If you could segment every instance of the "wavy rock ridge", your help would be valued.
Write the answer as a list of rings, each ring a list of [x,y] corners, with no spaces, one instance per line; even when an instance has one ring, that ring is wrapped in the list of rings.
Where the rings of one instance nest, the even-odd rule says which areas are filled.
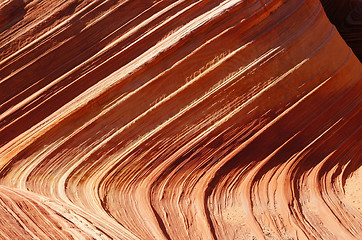
[[[8,0],[0,4],[0,217],[0,239],[353,239],[362,239],[362,213],[353,202],[355,177],[361,165],[361,64],[326,17],[320,2],[316,0],[224,1],[126,1],[104,0],[24,1]]]

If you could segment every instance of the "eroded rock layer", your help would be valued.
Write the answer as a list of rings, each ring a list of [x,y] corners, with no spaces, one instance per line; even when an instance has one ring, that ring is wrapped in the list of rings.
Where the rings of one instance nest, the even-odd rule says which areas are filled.
[[[362,216],[353,185],[362,184],[355,174],[361,165],[361,64],[326,17],[320,2],[315,0],[227,1],[150,1],[138,0],[126,1],[104,0],[24,1],[8,0],[0,4],[0,217],[0,238],[5,239],[293,239],[362,239]]]

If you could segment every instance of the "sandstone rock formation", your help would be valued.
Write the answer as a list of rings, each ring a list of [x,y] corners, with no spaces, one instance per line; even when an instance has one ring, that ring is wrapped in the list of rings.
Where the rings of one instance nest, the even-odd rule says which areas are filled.
[[[185,1],[105,0],[22,1],[8,0],[0,4],[0,64],[0,239],[362,239],[362,217],[359,199],[361,181],[361,109],[362,65],[327,18],[320,2],[316,0]]]

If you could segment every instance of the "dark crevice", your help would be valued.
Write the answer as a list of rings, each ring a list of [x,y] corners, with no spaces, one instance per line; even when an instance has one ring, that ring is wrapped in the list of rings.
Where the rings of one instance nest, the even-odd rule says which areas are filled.
[[[362,58],[362,0],[321,0],[322,6],[323,6],[327,16],[332,24],[334,24],[342,37],[361,62]]]

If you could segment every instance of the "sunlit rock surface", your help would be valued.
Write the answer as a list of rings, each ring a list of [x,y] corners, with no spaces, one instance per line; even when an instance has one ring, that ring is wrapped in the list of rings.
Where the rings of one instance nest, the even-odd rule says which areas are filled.
[[[109,0],[27,1],[7,0],[0,4],[0,239],[362,239],[362,219],[360,198],[361,174],[361,113],[362,65],[327,18],[320,2],[316,0],[260,1],[151,1],[139,0],[123,1]]]

